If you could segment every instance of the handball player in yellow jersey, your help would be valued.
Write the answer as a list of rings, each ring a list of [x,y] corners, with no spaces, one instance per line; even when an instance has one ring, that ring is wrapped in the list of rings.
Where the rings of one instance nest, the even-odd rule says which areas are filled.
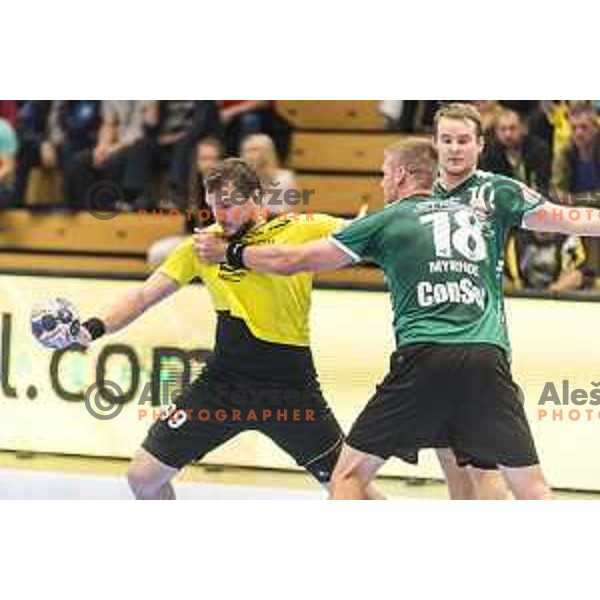
[[[206,229],[217,232],[230,242],[232,253],[227,263],[209,264],[200,259],[195,250],[193,237],[186,239],[144,283],[120,297],[106,313],[85,322],[78,341],[84,345],[105,334],[111,334],[127,326],[154,305],[198,277],[204,281],[218,316],[214,351],[208,359],[200,376],[180,393],[169,416],[154,422],[128,469],[128,482],[137,499],[172,499],[176,496],[170,480],[186,465],[197,460],[243,431],[256,430],[266,435],[325,486],[329,483],[343,443],[343,432],[321,393],[309,343],[309,316],[312,274],[304,273],[289,277],[253,272],[235,264],[236,241],[242,244],[269,243],[298,244],[325,237],[340,227],[345,221],[327,215],[307,214],[282,215],[269,219],[256,201],[261,186],[256,173],[241,159],[227,159],[210,172],[206,179],[207,198],[218,223]],[[369,498],[382,497],[370,488]]]

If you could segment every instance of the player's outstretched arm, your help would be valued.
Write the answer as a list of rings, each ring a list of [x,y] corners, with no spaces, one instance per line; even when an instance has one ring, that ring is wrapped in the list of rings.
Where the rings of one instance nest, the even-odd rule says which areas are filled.
[[[523,219],[523,226],[530,230],[561,233],[566,235],[589,236],[600,236],[600,211],[596,208],[559,205],[549,201],[545,202],[527,213]]]
[[[256,271],[286,275],[291,275],[303,271],[326,271],[335,270],[350,265],[353,261],[351,257],[327,239],[323,239],[299,245],[248,246],[244,248],[242,258],[246,267]]]
[[[106,312],[83,323],[81,341],[85,346],[91,341],[103,335],[119,331],[137,319],[148,309],[170,295],[178,289],[179,285],[171,278],[160,272],[155,272],[143,283],[119,296]]]
[[[235,268],[246,268],[261,272],[289,275],[302,271],[325,271],[339,269],[352,263],[353,259],[346,253],[329,240],[323,239],[299,245],[291,245],[281,244],[260,246],[254,245],[246,245],[238,242],[228,243],[218,234],[198,231],[195,236],[194,249],[198,256],[207,263],[220,263],[225,262]]]
[[[142,284],[128,291],[118,298],[102,318],[104,322],[107,333],[113,333],[125,327],[141,316],[148,309],[178,290],[179,286],[173,279],[160,272],[155,272]]]

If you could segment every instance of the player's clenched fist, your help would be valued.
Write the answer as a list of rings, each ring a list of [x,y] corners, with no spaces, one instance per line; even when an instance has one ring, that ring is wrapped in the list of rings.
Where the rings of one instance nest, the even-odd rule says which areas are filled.
[[[194,229],[194,249],[199,258],[208,263],[216,263],[225,262],[226,258],[227,243],[221,235],[217,233],[208,232],[198,229]]]

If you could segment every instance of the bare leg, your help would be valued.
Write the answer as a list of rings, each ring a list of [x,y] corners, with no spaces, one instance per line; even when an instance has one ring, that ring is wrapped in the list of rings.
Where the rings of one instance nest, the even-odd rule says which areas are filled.
[[[477,499],[484,500],[506,500],[510,498],[508,489],[502,474],[500,470],[489,470],[479,469],[472,467],[468,467],[467,469],[473,482]]]
[[[384,464],[385,460],[379,457],[358,451],[344,444],[332,477],[330,492],[333,500],[352,499],[373,499],[381,496],[370,486],[371,482],[379,468]]]
[[[459,467],[451,449],[438,449],[436,452],[447,482],[450,498],[454,500],[505,500],[509,498],[508,490],[500,472],[495,470],[487,470],[470,467]]]
[[[447,483],[450,499],[455,500],[466,500],[477,499],[478,495],[475,482],[471,476],[467,468],[462,468],[458,466],[453,452],[449,449],[437,449],[436,453]]]
[[[513,468],[501,467],[501,471],[516,499],[543,500],[547,500],[552,499],[552,493],[546,482],[540,465],[530,466],[531,467]]]
[[[387,500],[386,496],[381,492],[380,492],[376,486],[371,483],[366,488],[364,500]],[[325,488],[329,491],[330,495],[329,499],[336,499],[332,497],[332,487],[331,483],[325,484]]]
[[[366,491],[366,500],[387,500],[386,496],[381,492],[378,489],[375,485],[371,483],[367,486]]]
[[[136,453],[129,466],[127,477],[129,485],[136,499],[143,500],[175,500],[175,493],[170,481],[177,474],[178,470],[163,464],[145,450],[140,448]]]

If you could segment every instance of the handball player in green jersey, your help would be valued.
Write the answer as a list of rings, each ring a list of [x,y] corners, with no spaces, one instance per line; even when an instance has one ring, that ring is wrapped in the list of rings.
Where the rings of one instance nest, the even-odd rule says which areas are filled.
[[[300,245],[236,248],[236,257],[251,269],[290,275],[299,271],[338,269],[368,257],[382,266],[392,297],[397,348],[392,356],[390,371],[351,429],[333,477],[333,498],[363,498],[366,487],[387,458],[397,456],[415,464],[420,448],[453,448],[452,463],[442,465],[460,475],[449,485],[452,498],[503,495],[492,486],[477,489],[483,478],[465,477],[464,465],[485,471],[498,467],[516,498],[547,499],[551,494],[542,474],[532,436],[510,370],[510,350],[503,304],[502,283],[503,246],[509,229],[516,227],[580,235],[600,235],[600,219],[583,214],[591,209],[558,207],[515,180],[475,170],[483,144],[480,116],[471,105],[453,104],[441,109],[436,117],[435,143],[439,159],[439,179],[432,188],[437,163],[427,140],[405,140],[387,150],[382,170],[386,209],[358,220],[327,239]],[[206,261],[221,261],[226,254],[222,242],[208,235],[196,249]]]

